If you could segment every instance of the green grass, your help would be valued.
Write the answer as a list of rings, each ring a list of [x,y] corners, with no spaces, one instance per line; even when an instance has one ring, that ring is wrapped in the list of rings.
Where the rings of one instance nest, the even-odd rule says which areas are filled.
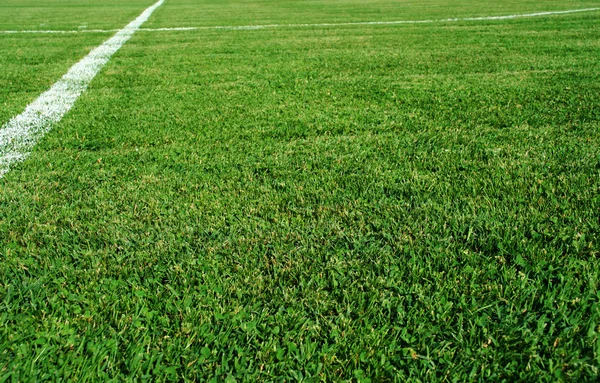
[[[67,72],[69,68],[87,54],[90,50],[99,45],[108,38],[107,34],[50,35],[49,35],[0,35],[0,126],[12,117],[22,112],[25,107]]]
[[[599,6],[598,0],[542,1],[533,0],[485,1],[459,0],[423,0],[419,1],[399,0],[312,0],[267,0],[203,1],[200,8],[197,2],[186,0],[176,0],[170,2],[145,25],[149,27],[170,27],[174,25],[192,27],[218,25],[250,25],[280,23],[284,24],[371,21],[383,21],[441,19],[457,17],[486,16],[554,10],[574,9]]]
[[[129,0],[125,3],[121,0],[0,0],[0,30],[77,30],[82,28],[89,29],[113,29],[122,27],[135,18],[147,7],[153,4],[153,0]]]
[[[0,34],[0,126],[20,112],[55,82],[74,64],[109,37],[113,33],[59,34],[4,34]],[[145,8],[153,3],[151,0],[129,2],[123,6],[122,1],[110,0],[93,1],[85,0],[69,1],[63,0],[0,0],[0,30],[77,30],[84,26],[88,29],[108,29],[121,28],[140,14]]]
[[[599,12],[561,16],[497,22],[234,31],[138,32],[111,60],[71,111],[35,149],[31,157],[0,180],[0,373],[9,380],[174,380],[257,381],[596,381],[600,364],[600,244],[600,47]],[[167,1],[144,27],[246,23],[254,10],[267,9],[255,23],[325,21],[319,9],[347,8],[334,1],[281,3],[304,10],[307,18],[295,20],[273,3]],[[499,14],[593,6],[594,2],[565,2],[457,5],[467,14],[484,15],[481,6]],[[432,1],[431,14],[424,8],[406,18],[440,18],[448,3]],[[374,14],[392,3],[360,3]],[[349,4],[348,19],[363,19]],[[205,6],[215,11],[208,20],[201,14]],[[405,19],[399,10],[389,18]]]

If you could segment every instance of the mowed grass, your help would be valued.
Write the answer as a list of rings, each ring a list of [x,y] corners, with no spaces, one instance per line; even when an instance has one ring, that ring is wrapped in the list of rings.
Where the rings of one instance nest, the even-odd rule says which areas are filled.
[[[125,2],[118,0],[0,0],[0,30],[71,30],[94,29],[108,29],[121,28],[134,19],[147,7],[153,4],[153,0],[129,0]]]
[[[105,34],[51,35],[0,35],[0,126],[14,116],[22,112],[25,107],[65,74],[69,68],[111,35]]]
[[[267,0],[203,1],[200,8],[197,2],[187,0],[175,0],[169,2],[162,12],[157,13],[145,26],[153,28],[177,26],[194,27],[229,25],[290,24],[303,23],[333,23],[374,21],[431,20],[479,16],[508,15],[518,13],[527,13],[543,11],[556,11],[599,6],[598,0],[543,1],[531,0],[506,0],[501,2],[461,0],[422,0],[418,1],[402,0],[318,0],[314,1],[300,0]]]
[[[600,79],[598,12],[523,20],[408,26],[373,26],[243,31],[138,32],[109,63],[63,121],[38,145],[29,159],[0,180],[0,346],[0,371],[7,379],[282,381],[594,381],[598,376],[600,345],[599,335]],[[169,13],[172,27],[190,15],[175,12],[177,6],[203,9],[203,1],[167,1],[147,26]]]
[[[92,1],[88,0],[67,1],[63,0],[0,0],[0,126],[14,116],[22,112],[25,107],[66,73],[69,68],[97,46],[110,37],[113,33],[57,34],[5,34],[1,31],[44,30],[79,30],[103,28],[108,29],[120,29],[140,14],[153,1],[130,1],[126,4],[113,0]]]

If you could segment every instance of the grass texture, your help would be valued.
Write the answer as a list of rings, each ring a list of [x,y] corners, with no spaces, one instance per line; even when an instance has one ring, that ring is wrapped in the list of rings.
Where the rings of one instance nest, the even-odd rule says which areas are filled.
[[[61,123],[36,147],[31,157],[0,180],[0,375],[7,381],[60,380],[99,381],[401,381],[594,381],[600,366],[600,213],[600,45],[599,12],[530,19],[414,25],[138,32],[111,60]],[[276,1],[231,1],[167,0],[144,27],[278,23],[352,20],[438,18],[500,14],[594,6],[594,2],[481,2],[469,9],[469,2],[431,1],[415,10],[408,2]],[[62,44],[75,44],[81,51],[99,36],[45,36],[50,46],[37,52],[65,59],[79,55]],[[50,59],[43,76],[58,78],[58,65]],[[17,38],[33,44],[35,36],[0,37],[2,43]],[[0,61],[13,54],[2,45]]]
[[[153,4],[153,0],[129,0],[125,1],[119,0],[1,0],[0,5],[0,30],[72,30],[95,29],[108,29],[121,28],[134,19],[147,7]]]

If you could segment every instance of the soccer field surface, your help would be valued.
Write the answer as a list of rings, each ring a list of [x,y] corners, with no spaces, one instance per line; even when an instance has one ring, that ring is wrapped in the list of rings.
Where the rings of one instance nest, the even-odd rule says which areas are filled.
[[[14,162],[0,180],[0,381],[78,380],[223,381],[593,381],[598,379],[600,360],[600,1],[359,0],[165,0],[98,72],[68,111],[35,140],[24,146],[22,162]],[[0,0],[0,165],[6,163],[7,131],[13,120],[92,51],[151,7],[155,0]]]

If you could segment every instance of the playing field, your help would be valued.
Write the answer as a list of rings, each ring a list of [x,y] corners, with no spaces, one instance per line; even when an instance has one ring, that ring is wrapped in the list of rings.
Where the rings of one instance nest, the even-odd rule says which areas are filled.
[[[600,0],[424,0],[166,0],[101,69],[67,113],[34,141],[8,134],[13,120],[84,57],[154,4],[156,0],[0,0],[0,165],[9,163],[8,147],[21,139],[21,156],[0,179],[0,382],[53,380],[84,381],[388,381],[596,381],[600,369]]]

